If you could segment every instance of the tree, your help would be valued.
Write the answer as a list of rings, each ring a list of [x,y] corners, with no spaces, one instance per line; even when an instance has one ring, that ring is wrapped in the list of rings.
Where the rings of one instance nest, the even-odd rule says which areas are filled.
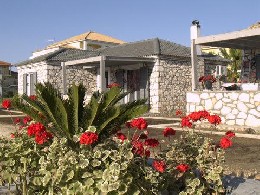
[[[227,77],[228,81],[232,82],[236,82],[239,77],[239,75],[238,70],[241,69],[242,57],[242,51],[238,49],[229,48],[231,49],[220,48],[221,55],[225,58],[230,60],[229,68],[227,68]]]

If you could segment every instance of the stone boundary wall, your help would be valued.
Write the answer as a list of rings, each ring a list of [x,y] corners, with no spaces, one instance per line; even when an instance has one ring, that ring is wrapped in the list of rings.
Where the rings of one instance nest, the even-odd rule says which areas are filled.
[[[187,114],[196,111],[202,110],[206,110],[211,113],[218,114],[222,120],[222,124],[232,126],[238,126],[242,128],[248,128],[248,127],[256,129],[260,129],[260,91],[228,91],[230,92],[224,91],[203,91],[199,92],[187,92],[186,96],[187,106],[186,105]]]

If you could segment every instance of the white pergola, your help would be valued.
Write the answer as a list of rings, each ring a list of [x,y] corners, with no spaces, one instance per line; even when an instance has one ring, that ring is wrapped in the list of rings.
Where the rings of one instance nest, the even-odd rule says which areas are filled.
[[[80,65],[84,65],[89,68],[98,68],[99,72],[99,79],[98,84],[99,82],[98,90],[102,92],[105,91],[106,87],[105,80],[105,67],[118,66],[126,65],[127,66],[135,65],[138,63],[154,63],[155,59],[151,58],[141,57],[129,57],[109,56],[97,56],[95,57],[86,57],[85,59],[75,60],[65,62],[61,62],[62,70],[62,72],[63,94],[67,94],[67,85],[66,68],[67,66]]]
[[[192,38],[191,42],[192,74],[192,90],[194,91],[198,85],[197,70],[198,70],[197,63],[197,57],[196,46],[201,45],[201,46],[220,47],[224,48],[245,49],[260,49],[260,28],[255,28],[253,29],[245,29],[240,31],[236,31],[228,33],[214,35],[199,37]]]

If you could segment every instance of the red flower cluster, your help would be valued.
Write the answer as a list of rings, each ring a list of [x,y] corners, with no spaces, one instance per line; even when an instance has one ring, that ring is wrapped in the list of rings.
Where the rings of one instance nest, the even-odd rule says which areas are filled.
[[[221,118],[217,115],[211,115],[207,117],[208,121],[212,124],[217,125],[221,123]]]
[[[183,117],[181,121],[181,126],[183,127],[187,127],[191,128],[192,127],[192,123],[191,123],[189,118],[187,117]]]
[[[122,141],[123,143],[124,141],[125,140],[128,138],[125,136],[126,135],[120,132],[119,131],[116,135],[116,137]]]
[[[231,131],[228,131],[224,134],[228,137],[231,138],[235,137],[235,133]]]
[[[133,119],[131,122],[131,127],[134,127],[139,129],[140,130],[147,129],[147,127],[148,125],[146,120],[142,118],[136,118],[138,119]]]
[[[98,139],[98,135],[96,133],[90,132],[86,132],[82,134],[80,138],[80,144],[86,145],[90,145],[97,141]]]
[[[216,82],[216,78],[212,75],[208,75],[206,76],[202,76],[199,78],[199,82],[211,81],[212,83]]]
[[[185,172],[189,169],[190,169],[189,165],[185,164],[181,164],[179,165],[175,168],[181,172]]]
[[[149,138],[144,141],[144,145],[152,147],[157,147],[159,145],[159,141],[157,139],[151,138]]]
[[[165,171],[166,167],[166,165],[164,161],[153,161],[152,165],[154,168],[155,169],[159,172],[162,173]]]
[[[2,107],[6,109],[9,109],[11,106],[11,101],[7,99],[5,100],[3,100],[2,103]]]
[[[21,119],[19,118],[15,118],[14,122],[15,124],[19,124],[21,121]]]
[[[111,83],[113,84],[110,84],[106,87],[109,88],[116,87],[120,87],[120,84],[116,83]]]
[[[163,133],[164,137],[168,137],[169,136],[177,134],[175,133],[177,132],[173,129],[169,127],[166,127],[163,131]]]
[[[48,141],[48,140],[53,138],[53,135],[50,133],[46,131],[46,129],[41,123],[37,122],[38,123],[30,124],[32,125],[28,126],[27,131],[28,136],[35,136],[35,139],[36,143],[41,144],[42,144]]]
[[[144,148],[144,147],[143,143],[138,140],[134,140],[132,143],[133,146],[132,151],[134,154],[139,154],[137,155],[149,157],[150,155],[150,151]]]
[[[225,137],[222,137],[220,141],[220,147],[224,149],[228,148],[232,146],[232,142],[229,138]]]
[[[37,97],[36,95],[30,95],[29,98],[34,101],[38,98]]]
[[[193,121],[196,122],[196,121],[205,119],[210,116],[209,112],[208,112],[204,110],[203,111],[199,111],[190,113],[187,117]]]
[[[27,116],[23,118],[23,122],[25,125],[33,119],[29,116]]]

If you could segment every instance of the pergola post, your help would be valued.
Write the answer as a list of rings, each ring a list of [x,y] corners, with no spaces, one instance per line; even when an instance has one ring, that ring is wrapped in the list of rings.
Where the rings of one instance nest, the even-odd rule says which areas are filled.
[[[199,21],[195,20],[194,20],[190,29],[191,41],[191,63],[192,67],[191,67],[192,85],[192,91],[195,91],[197,89],[198,83],[198,64],[197,51],[197,47],[195,43],[196,37],[197,39],[200,33],[200,28]]]
[[[65,62],[61,62],[62,70],[62,91],[63,95],[67,95],[67,82],[66,67]]]
[[[100,93],[101,92],[105,91],[106,87],[106,83],[105,72],[105,60],[106,60],[105,56],[101,56],[100,61],[100,72],[99,70],[100,75],[99,79],[100,83],[99,81],[100,87],[99,85],[100,89]]]

